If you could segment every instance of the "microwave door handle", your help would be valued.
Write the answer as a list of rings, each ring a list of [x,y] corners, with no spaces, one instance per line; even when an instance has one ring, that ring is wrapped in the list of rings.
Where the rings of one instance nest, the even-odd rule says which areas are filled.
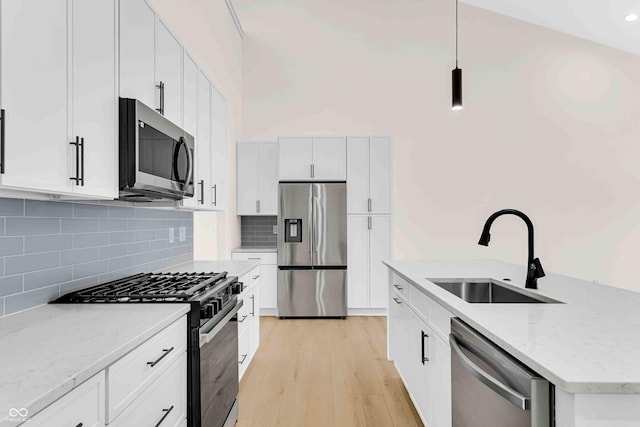
[[[193,162],[193,157],[192,153],[185,140],[182,138],[187,154],[188,164],[188,168],[187,175],[185,179],[185,189],[193,179],[194,167]],[[202,198],[202,202],[204,202],[204,195]],[[204,184],[203,182],[203,186],[204,188]]]

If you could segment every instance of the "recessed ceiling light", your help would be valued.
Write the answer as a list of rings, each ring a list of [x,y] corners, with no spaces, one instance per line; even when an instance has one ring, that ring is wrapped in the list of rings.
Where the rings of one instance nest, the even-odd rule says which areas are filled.
[[[629,22],[633,22],[637,20],[638,20],[638,15],[634,14],[627,14],[629,15],[625,16],[625,21]]]

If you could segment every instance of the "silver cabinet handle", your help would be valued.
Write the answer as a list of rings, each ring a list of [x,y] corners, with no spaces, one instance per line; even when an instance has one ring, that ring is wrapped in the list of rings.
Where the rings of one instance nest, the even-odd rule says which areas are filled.
[[[401,290],[404,288],[399,286],[400,285],[395,284],[393,285],[396,289]]]
[[[311,178],[314,178],[315,173],[313,172],[315,172],[314,169],[314,164],[311,164]]]
[[[261,260],[261,258],[257,257],[249,257],[246,259],[253,260]]]
[[[248,316],[249,315],[244,315],[240,321],[239,319],[239,323],[243,323],[246,319]]]
[[[261,276],[259,275],[255,276],[251,279],[255,280],[259,278]]]
[[[371,212],[372,210],[372,199],[370,198],[368,198],[368,212]]]
[[[168,349],[162,349],[163,353],[159,358],[152,362],[147,362],[147,365],[151,366],[149,367],[153,367],[155,366],[165,357],[174,350],[174,347],[172,347]]]
[[[200,180],[200,182],[199,183],[201,192],[200,190],[201,195],[200,200],[199,199],[200,204],[204,204],[204,180]]]
[[[165,86],[164,82],[160,81],[156,86],[157,89],[159,89],[160,99],[160,107],[156,109],[160,114],[164,116],[164,100]]]
[[[217,184],[215,185],[213,185],[212,189],[214,190],[214,194],[213,205],[216,206],[217,206]]]
[[[248,355],[249,354],[246,354],[242,355],[242,360],[239,361],[239,364],[243,364]]]
[[[256,200],[256,213],[260,213],[260,201],[258,200]]]
[[[515,390],[505,385],[478,366],[463,353],[456,338],[453,334],[449,334],[449,339],[452,352],[456,354],[460,359],[464,368],[481,382],[502,397],[523,410],[527,410],[530,409],[530,398],[526,397]]]
[[[393,296],[393,300],[398,304],[402,304],[402,300],[401,302],[398,298],[394,297]]]
[[[173,404],[170,408],[166,409],[162,409],[163,413],[163,416],[155,426],[155,427],[159,427],[167,417],[169,414],[174,408]]]
[[[252,307],[250,315],[253,316],[255,316],[255,295],[251,295],[250,299],[252,300]]]
[[[368,218],[368,230],[371,230],[372,228],[372,218],[370,215]]]

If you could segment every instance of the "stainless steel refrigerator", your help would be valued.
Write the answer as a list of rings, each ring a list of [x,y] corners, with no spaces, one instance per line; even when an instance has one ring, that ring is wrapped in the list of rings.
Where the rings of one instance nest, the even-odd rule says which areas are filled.
[[[345,317],[347,313],[347,238],[346,183],[279,183],[278,238],[278,317]]]

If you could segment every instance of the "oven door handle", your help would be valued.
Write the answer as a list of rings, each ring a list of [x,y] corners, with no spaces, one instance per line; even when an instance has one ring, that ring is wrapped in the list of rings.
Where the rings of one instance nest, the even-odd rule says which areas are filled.
[[[209,332],[200,334],[200,343],[209,343],[222,329],[230,319],[234,317],[243,305],[243,301],[239,300],[234,308],[229,311]]]
[[[499,381],[477,365],[464,354],[456,338],[453,334],[449,334],[449,339],[452,352],[458,356],[464,368],[486,386],[502,397],[523,410],[527,410],[530,409],[530,398],[523,395]]]

